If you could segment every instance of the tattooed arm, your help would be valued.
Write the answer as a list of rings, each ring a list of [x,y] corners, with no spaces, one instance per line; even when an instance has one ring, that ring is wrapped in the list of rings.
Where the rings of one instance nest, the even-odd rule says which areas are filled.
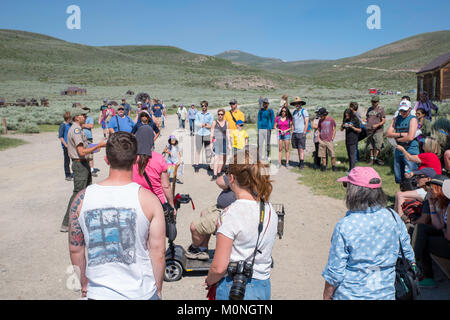
[[[83,233],[79,223],[78,219],[82,206],[83,201],[85,194],[85,189],[84,189],[78,193],[71,204],[69,216],[69,246],[70,258],[73,266],[80,280],[81,284],[82,297],[86,297],[88,280],[85,274],[86,269],[85,246],[85,242]]]

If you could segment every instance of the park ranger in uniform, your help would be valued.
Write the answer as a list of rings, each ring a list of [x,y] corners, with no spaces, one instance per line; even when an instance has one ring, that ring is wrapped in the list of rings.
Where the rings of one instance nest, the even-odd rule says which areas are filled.
[[[68,232],[69,212],[72,201],[78,193],[92,183],[92,179],[89,161],[93,155],[92,153],[101,148],[106,146],[106,141],[102,139],[99,144],[93,147],[89,147],[89,143],[81,126],[84,124],[88,110],[87,108],[77,108],[73,113],[73,124],[69,131],[67,141],[69,157],[72,159],[72,165],[74,189],[67,208],[61,227],[60,232]]]

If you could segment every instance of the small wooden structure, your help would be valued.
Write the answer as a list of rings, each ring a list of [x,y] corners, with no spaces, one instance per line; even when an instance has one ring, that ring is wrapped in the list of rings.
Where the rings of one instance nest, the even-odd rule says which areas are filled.
[[[65,90],[61,91],[61,95],[85,95],[87,94],[87,90],[85,88],[73,87],[69,87]]]
[[[428,97],[432,100],[439,101],[450,99],[450,52],[440,56],[423,68],[417,73],[417,100],[419,100],[419,96],[421,91],[425,91],[428,93]]]

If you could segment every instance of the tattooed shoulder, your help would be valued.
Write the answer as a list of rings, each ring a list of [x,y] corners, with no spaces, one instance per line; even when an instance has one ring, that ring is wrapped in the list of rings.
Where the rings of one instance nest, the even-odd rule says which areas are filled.
[[[72,202],[70,210],[69,223],[69,243],[74,246],[85,246],[84,236],[80,225],[78,219],[81,208],[81,205],[85,195],[85,189],[84,189],[78,193]]]

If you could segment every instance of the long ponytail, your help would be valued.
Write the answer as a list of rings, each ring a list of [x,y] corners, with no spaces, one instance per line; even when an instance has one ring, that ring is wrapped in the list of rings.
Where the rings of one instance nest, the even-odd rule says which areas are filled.
[[[138,171],[140,176],[142,176],[144,173],[146,167],[150,158],[150,156],[148,155],[139,155],[138,158],[138,162],[137,160],[138,166]]]

